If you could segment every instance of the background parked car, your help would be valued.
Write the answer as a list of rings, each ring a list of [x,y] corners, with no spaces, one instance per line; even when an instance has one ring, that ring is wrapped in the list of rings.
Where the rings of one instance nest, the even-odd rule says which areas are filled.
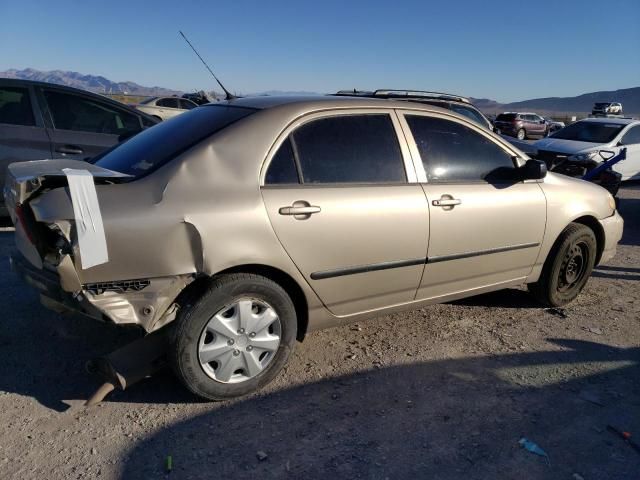
[[[621,115],[622,113],[622,104],[617,102],[596,102],[593,107],[592,112],[593,115],[606,115],[610,114]]]
[[[215,98],[211,98],[206,92],[201,90],[201,91],[190,93],[186,93],[182,95],[182,98],[187,99],[195,103],[200,106],[215,101]]]
[[[640,121],[631,119],[609,118],[589,118],[574,123],[555,133],[548,138],[537,141],[533,144],[538,150],[538,159],[545,161],[550,169],[560,162],[567,162],[586,164],[592,162],[599,163],[619,153],[621,148],[627,148],[626,159],[614,165],[613,170],[621,174],[623,180],[640,179]]]
[[[174,96],[175,97],[153,97],[146,100],[135,106],[137,109],[160,120],[165,120],[176,116],[199,106],[191,100]]]
[[[565,123],[563,122],[553,120],[551,117],[543,117],[546,122],[547,122],[548,128],[548,134],[554,133],[554,132],[559,130],[565,127]]]
[[[494,125],[501,133],[515,137],[521,140],[533,137],[545,137],[548,133],[548,126],[544,118],[534,113],[524,112],[526,113],[510,112],[505,112],[498,115],[495,120]]]
[[[96,94],[72,88],[40,82],[14,79],[0,79],[0,188],[4,186],[7,165],[13,162],[42,159],[65,158],[80,160],[92,157],[117,143],[123,136],[128,137],[137,133],[146,127],[155,125],[158,121],[125,105]],[[0,216],[8,215],[0,195]]]

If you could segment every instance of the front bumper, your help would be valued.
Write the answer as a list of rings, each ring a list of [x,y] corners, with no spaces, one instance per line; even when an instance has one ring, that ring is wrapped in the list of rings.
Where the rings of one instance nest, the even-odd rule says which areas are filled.
[[[613,215],[600,221],[600,223],[603,228],[605,236],[605,245],[599,263],[605,263],[615,257],[617,245],[622,238],[624,222],[622,218],[617,211]]]

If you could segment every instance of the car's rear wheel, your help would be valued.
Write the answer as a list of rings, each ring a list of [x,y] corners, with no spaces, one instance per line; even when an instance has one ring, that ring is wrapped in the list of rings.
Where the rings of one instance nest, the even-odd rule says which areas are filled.
[[[174,328],[171,354],[174,371],[190,391],[201,397],[212,400],[222,400],[244,395],[259,389],[271,381],[286,363],[295,343],[297,322],[294,305],[285,291],[276,283],[264,277],[251,274],[231,274],[218,277],[193,301],[186,301],[182,307]]]
[[[556,241],[545,263],[539,281],[528,286],[530,292],[544,305],[557,307],[565,305],[575,299],[585,286],[594,266],[597,252],[597,242],[593,231],[583,224],[571,223],[562,233]]]
[[[518,130],[516,135],[517,137],[517,139],[522,140],[526,139],[526,131],[522,128]]]

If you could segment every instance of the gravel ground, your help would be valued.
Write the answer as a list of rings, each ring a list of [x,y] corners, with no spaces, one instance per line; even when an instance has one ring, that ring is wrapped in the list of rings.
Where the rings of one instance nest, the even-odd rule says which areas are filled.
[[[100,405],[85,409],[81,404],[99,384],[84,372],[83,363],[126,342],[131,332],[73,317],[61,317],[39,306],[35,292],[21,285],[4,260],[0,266],[0,294],[4,309],[0,332],[0,478],[160,478],[339,478],[530,479],[640,479],[640,453],[606,429],[609,424],[640,435],[640,184],[622,189],[620,209],[626,221],[625,234],[614,260],[596,270],[584,293],[563,312],[545,311],[520,290],[509,290],[311,334],[296,350],[286,370],[264,392],[239,400],[214,404],[200,402],[189,395],[167,371],[122,392],[116,392]],[[548,459],[528,452],[517,444],[522,436],[535,442],[548,453]],[[0,256],[5,257],[13,242],[12,232],[0,232]],[[167,474],[165,460],[170,454],[174,468]]]

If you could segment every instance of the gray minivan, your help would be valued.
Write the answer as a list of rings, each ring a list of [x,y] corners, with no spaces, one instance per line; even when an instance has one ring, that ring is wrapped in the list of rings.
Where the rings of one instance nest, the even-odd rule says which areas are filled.
[[[0,187],[4,187],[7,164],[19,161],[60,158],[83,160],[94,156],[117,143],[123,138],[132,136],[147,127],[155,125],[158,121],[150,116],[108,98],[82,90],[47,83],[15,79],[0,79]],[[0,217],[7,216],[7,211],[0,194]]]

